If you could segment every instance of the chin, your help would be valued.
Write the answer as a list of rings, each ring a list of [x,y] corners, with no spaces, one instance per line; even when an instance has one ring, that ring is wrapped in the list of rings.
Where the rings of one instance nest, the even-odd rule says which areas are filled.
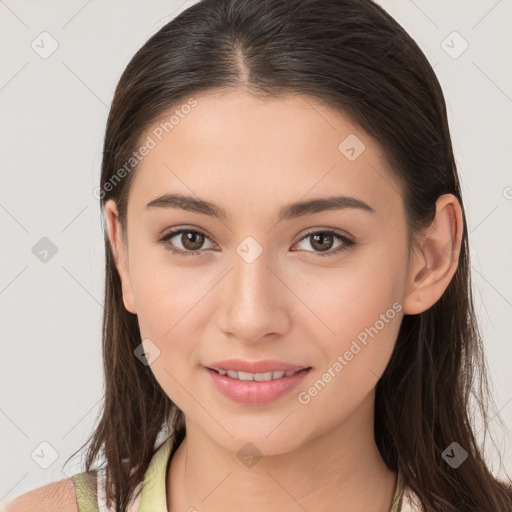
[[[229,434],[223,429],[217,429],[213,432],[207,432],[207,435],[211,437],[216,443],[225,449],[233,452],[239,457],[252,455],[257,458],[264,456],[272,456],[285,454],[293,451],[299,448],[302,444],[306,442],[305,432],[297,425],[293,425],[287,422],[288,420],[283,421],[287,414],[283,414],[271,421],[262,423],[256,419],[252,422],[245,421],[234,425],[233,422],[223,422]]]

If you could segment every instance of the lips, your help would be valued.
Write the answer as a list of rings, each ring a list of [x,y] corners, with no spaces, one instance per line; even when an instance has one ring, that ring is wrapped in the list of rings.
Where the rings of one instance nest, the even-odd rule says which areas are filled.
[[[236,359],[213,363],[205,368],[216,389],[226,397],[236,402],[247,405],[259,405],[271,402],[288,393],[300,383],[309,373],[312,368],[283,362],[275,360],[269,360],[253,362]]]

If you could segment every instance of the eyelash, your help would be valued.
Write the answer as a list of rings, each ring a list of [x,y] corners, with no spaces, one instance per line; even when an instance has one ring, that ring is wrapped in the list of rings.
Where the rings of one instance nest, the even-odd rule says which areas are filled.
[[[322,234],[335,235],[333,236],[344,243],[338,247],[338,248],[324,252],[306,251],[307,252],[313,252],[314,256],[325,257],[333,256],[350,249],[354,247],[356,243],[334,230],[322,230],[320,231],[312,231],[303,236],[298,242],[299,243],[305,239],[313,235]],[[181,256],[201,256],[202,251],[184,251],[173,247],[169,242],[170,239],[179,234],[186,233],[192,233],[202,235],[207,238],[211,238],[205,233],[199,230],[184,228],[175,228],[158,240],[158,242],[166,245],[166,249],[172,253]]]

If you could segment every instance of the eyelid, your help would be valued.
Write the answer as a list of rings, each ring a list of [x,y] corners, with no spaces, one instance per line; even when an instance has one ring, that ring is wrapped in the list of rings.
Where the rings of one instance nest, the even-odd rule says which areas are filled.
[[[339,236],[348,240],[353,241],[353,237],[346,232],[335,228],[323,227],[317,228],[312,228],[305,232],[299,240],[300,241],[307,236],[312,234],[323,233],[330,233]]]
[[[210,239],[214,238],[207,230],[195,226],[189,225],[185,225],[183,226],[179,226],[163,230],[162,233],[157,236],[157,241],[161,241],[161,240],[177,234],[181,232],[193,232],[201,234]]]

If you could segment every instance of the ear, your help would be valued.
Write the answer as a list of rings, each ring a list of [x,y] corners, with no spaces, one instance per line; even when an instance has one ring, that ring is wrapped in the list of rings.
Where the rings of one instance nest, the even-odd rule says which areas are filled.
[[[430,226],[422,233],[420,241],[420,249],[415,249],[410,266],[409,280],[403,306],[404,314],[418,314],[426,310],[436,303],[448,286],[457,268],[461,245],[463,229],[463,221],[461,207],[456,197],[452,194],[445,194],[440,196],[436,202],[436,215]]]
[[[109,240],[111,251],[114,256],[115,264],[121,280],[123,301],[125,308],[131,313],[136,314],[135,300],[133,292],[129,273],[127,249],[127,245],[124,241],[122,235],[117,206],[113,199],[109,199],[105,204],[105,213]]]

